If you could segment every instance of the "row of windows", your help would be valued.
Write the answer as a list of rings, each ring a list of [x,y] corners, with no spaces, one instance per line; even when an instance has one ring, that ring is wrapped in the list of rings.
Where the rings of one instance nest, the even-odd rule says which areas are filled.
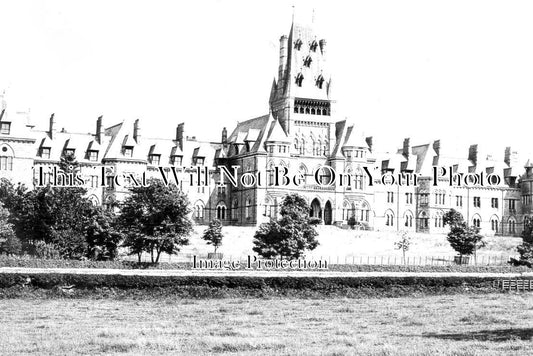
[[[299,51],[300,51],[303,44],[302,40],[301,39],[297,39],[294,44],[294,48]],[[318,43],[315,39],[310,45],[309,47],[311,52],[316,52],[318,45]]]
[[[316,115],[329,116],[330,114],[330,109],[325,107],[314,106],[310,105],[295,105],[294,108],[294,113],[305,114]]]
[[[327,156],[328,152],[327,140],[321,141],[320,139],[316,141],[311,139],[311,148],[313,156]],[[306,154],[306,149],[308,149],[306,140],[303,138],[300,139],[296,138],[294,140],[294,148],[302,155]]]
[[[320,89],[322,89],[324,84],[325,80],[322,75],[318,75],[320,76],[315,80],[315,85]],[[302,73],[298,73],[298,74],[295,78],[295,82],[298,87],[302,87],[304,76]],[[329,115],[329,113],[327,114],[320,113],[316,112],[317,115]],[[311,112],[305,112],[309,114]]]

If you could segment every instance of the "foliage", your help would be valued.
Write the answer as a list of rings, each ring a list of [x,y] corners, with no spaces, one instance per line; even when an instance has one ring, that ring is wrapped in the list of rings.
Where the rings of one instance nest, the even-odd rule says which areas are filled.
[[[464,220],[462,214],[452,209],[446,213],[443,218],[444,224],[450,226],[450,232],[448,233],[447,238],[452,248],[462,256],[465,255],[472,255],[480,248],[484,246],[483,236],[479,233],[480,229],[474,226],[469,226]]]
[[[54,257],[58,254],[64,258],[115,258],[120,237],[113,228],[113,214],[103,211],[102,207],[95,207],[90,200],[86,198],[86,190],[80,187],[40,187],[29,191],[22,185],[15,186],[7,180],[0,180],[0,201],[4,201],[11,214],[9,223],[13,224],[16,235],[20,238],[24,251],[42,257]]]
[[[13,229],[13,225],[9,221],[9,214],[8,210],[4,208],[2,203],[0,201],[0,253],[4,253],[10,255],[15,255],[20,254],[21,250],[21,241],[17,238]]]
[[[146,290],[151,291],[163,289],[176,293],[185,288],[189,287],[231,290],[258,290],[266,292],[270,295],[274,292],[309,291],[316,291],[323,293],[351,290],[371,289],[377,291],[382,298],[385,292],[392,296],[408,291],[419,293],[423,291],[429,293],[441,293],[451,290],[464,291],[471,288],[489,290],[493,290],[498,287],[493,286],[494,277],[455,276],[451,277],[436,276],[432,277],[395,277],[385,276],[363,277],[324,278],[319,276],[304,276],[296,278],[288,276],[269,277],[253,276],[175,276],[103,274],[38,273],[30,274],[2,273],[0,277],[0,288],[7,288],[19,285],[27,285],[35,288],[52,289],[67,285],[73,285],[77,289],[115,288],[125,290]],[[204,297],[209,297],[210,293],[205,293]]]
[[[69,173],[74,173],[78,170],[79,164],[74,154],[63,154],[60,159],[59,166],[60,169],[64,172],[68,174]]]
[[[213,245],[215,254],[220,246],[221,246],[223,237],[222,230],[222,225],[221,221],[217,219],[213,219],[209,224],[209,226],[204,232],[202,238],[208,242],[206,243]]]
[[[400,239],[396,242],[394,244],[396,249],[401,250],[403,255],[403,260],[405,264],[406,261],[405,256],[407,251],[409,250],[411,242],[411,239],[407,231],[402,231],[398,234],[400,235]]]
[[[521,235],[523,240],[521,245],[517,246],[517,250],[520,255],[519,264],[526,265],[533,268],[533,221],[529,220],[525,224],[525,225]]]
[[[253,251],[266,258],[273,258],[277,257],[288,258],[300,258],[306,250],[313,250],[318,246],[317,233],[309,217],[309,207],[304,198],[296,194],[291,194],[286,196],[281,206],[280,212],[281,220],[272,220],[267,223],[261,224],[254,237],[254,244]]]
[[[188,216],[190,212],[189,203],[186,195],[173,184],[165,185],[162,181],[155,179],[150,179],[145,186],[131,187],[131,193],[124,202],[119,217],[119,226],[126,235],[124,246],[130,248],[130,254],[138,254],[139,260],[143,251],[150,253],[152,262],[158,263],[161,253],[174,254],[179,251],[180,246],[189,244],[187,237],[192,230],[192,223]]]
[[[452,227],[460,225],[464,223],[464,219],[461,213],[455,210],[456,209],[452,209],[445,213],[443,217],[443,221],[444,225],[448,225],[448,226]]]
[[[115,227],[115,217],[113,213],[104,209],[101,207],[96,207],[93,215],[89,223],[85,228],[84,232],[87,245],[86,257],[96,260],[114,260],[118,255],[118,248],[123,236]]]

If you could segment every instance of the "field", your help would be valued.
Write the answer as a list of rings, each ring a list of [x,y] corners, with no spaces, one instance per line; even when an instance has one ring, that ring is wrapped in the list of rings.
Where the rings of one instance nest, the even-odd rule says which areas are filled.
[[[532,293],[504,294],[440,296],[401,298],[353,299],[334,298],[330,299],[202,299],[198,300],[165,298],[148,300],[122,299],[0,299],[0,350],[5,355],[28,354],[50,355],[73,354],[139,355],[180,354],[283,355],[287,354],[302,355],[527,355],[533,354],[533,297]]]

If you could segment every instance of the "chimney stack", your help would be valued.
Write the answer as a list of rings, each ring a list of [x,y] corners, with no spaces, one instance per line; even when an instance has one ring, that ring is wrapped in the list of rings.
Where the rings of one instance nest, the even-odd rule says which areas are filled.
[[[184,132],[184,123],[180,123],[177,127],[176,132],[176,140],[178,143],[181,149],[183,150],[184,144],[184,137],[185,139]]]
[[[100,144],[102,143],[103,129],[103,124],[102,122],[103,116],[99,116],[96,123],[96,133],[95,137],[97,142]]]
[[[402,153],[405,158],[409,158],[410,154],[410,138],[405,138],[403,142],[403,144]]]
[[[518,152],[516,151],[512,151],[510,146],[505,148],[504,162],[508,165],[512,167],[512,166],[516,166],[518,162]]]
[[[433,148],[435,152],[438,155],[436,156],[440,156],[441,143],[440,140],[437,140],[433,142]]]
[[[468,159],[475,165],[479,164],[478,163],[478,145],[476,144],[469,146],[469,154]]]
[[[370,152],[372,152],[373,148],[373,138],[371,135],[369,138],[368,136],[365,140],[369,148]]]
[[[319,44],[323,58],[325,58],[326,54],[326,45],[327,43],[325,39],[321,39],[319,42]]]
[[[55,124],[55,117],[54,119],[55,114],[53,113],[52,113],[49,120],[49,127],[48,134],[50,138],[50,139],[54,139],[54,135],[56,131]]]
[[[140,141],[141,136],[140,131],[139,119],[136,119],[134,123],[134,126],[133,137],[136,142],[137,143],[141,142]]]
[[[222,138],[221,142],[224,144],[228,143],[227,142],[227,130],[225,126],[222,131]]]

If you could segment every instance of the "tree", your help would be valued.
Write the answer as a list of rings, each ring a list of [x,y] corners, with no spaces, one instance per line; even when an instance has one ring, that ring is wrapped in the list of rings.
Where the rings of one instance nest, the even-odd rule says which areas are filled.
[[[22,242],[22,249],[32,254],[49,256],[57,254],[45,252],[54,250],[63,258],[83,258],[106,259],[113,258],[117,255],[116,251],[121,237],[113,228],[114,217],[111,212],[106,212],[100,207],[96,207],[86,196],[86,190],[80,187],[40,187],[29,191],[22,185],[15,186],[7,180],[0,180],[0,201],[6,202],[11,214],[9,220],[13,225],[16,234]]]
[[[0,201],[0,253],[5,253],[9,255],[20,254],[21,250],[21,245],[20,241],[15,234],[13,227],[11,223],[9,223],[9,214],[8,210],[4,208],[2,203]]]
[[[254,237],[254,244],[253,251],[266,258],[273,258],[277,257],[286,258],[300,258],[306,250],[313,250],[318,246],[317,233],[309,217],[309,207],[304,198],[296,194],[291,194],[286,196],[281,206],[280,212],[281,218],[277,220],[272,219],[270,222],[261,224]]]
[[[87,245],[86,257],[95,260],[114,260],[118,255],[118,247],[123,237],[121,233],[115,228],[115,216],[112,212],[101,207],[95,207],[94,214],[89,223],[85,228],[84,232]]]
[[[213,219],[209,224],[209,227],[205,230],[202,238],[207,241],[208,244],[213,245],[214,249],[214,253],[217,253],[217,249],[221,246],[223,237],[222,230],[222,225],[221,221],[217,219]]]
[[[479,233],[480,229],[474,226],[469,226],[464,220],[461,214],[453,209],[445,214],[443,218],[444,224],[450,226],[450,231],[447,236],[447,238],[452,248],[459,253],[461,258],[466,255],[471,255],[476,253],[478,249],[484,246],[483,236]]]
[[[402,231],[399,233],[400,237],[399,241],[395,242],[395,248],[399,250],[402,250],[404,265],[406,261],[406,252],[410,249],[411,239],[407,231]]]
[[[166,185],[159,179],[149,179],[147,186],[131,187],[131,194],[127,197],[122,206],[118,222],[121,230],[126,236],[124,246],[130,248],[129,254],[137,254],[140,260],[140,253],[145,252],[150,253],[152,263],[158,263],[161,253],[174,254],[178,252],[181,246],[189,244],[187,237],[192,231],[192,223],[189,218],[190,209],[187,196],[177,188],[174,184]]]
[[[520,255],[520,259],[517,264],[526,265],[532,268],[533,264],[533,221],[530,220],[525,222],[524,228],[521,235],[523,240],[521,245],[517,246],[517,250]]]

